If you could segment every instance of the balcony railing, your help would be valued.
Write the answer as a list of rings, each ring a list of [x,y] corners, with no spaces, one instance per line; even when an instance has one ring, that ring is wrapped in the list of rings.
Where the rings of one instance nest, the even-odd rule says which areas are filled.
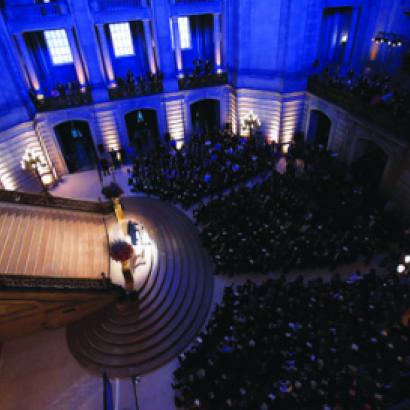
[[[113,285],[110,279],[106,278],[98,279],[64,278],[41,276],[15,275],[6,275],[0,274],[0,290],[10,289],[17,290],[61,290],[68,291],[66,290],[81,291],[104,291],[102,292],[116,290],[117,286]]]
[[[174,0],[176,4],[191,3],[198,3],[211,2],[211,3],[216,1],[214,0]]]
[[[64,2],[51,2],[53,3],[33,4],[28,4],[14,5],[6,6],[5,10],[6,18],[9,19],[20,19],[28,17],[32,19],[35,18],[50,17],[63,16],[68,14],[68,5]]]
[[[4,190],[0,190],[0,202],[15,203],[13,204],[36,206],[56,208],[64,210],[70,210],[105,214],[107,215],[113,213],[113,206],[111,202],[97,202],[78,200],[68,198],[56,197],[50,195],[46,196],[42,194],[14,191]]]
[[[188,75],[178,80],[180,90],[196,89],[197,88],[216,86],[227,84],[228,80],[226,73],[216,73],[214,74],[204,75],[198,76],[192,75]]]
[[[109,89],[109,95],[111,100],[121,99],[128,98],[144,96],[160,93],[163,91],[163,84],[161,80],[157,80],[155,81],[141,81],[137,84],[130,84],[124,81],[118,82],[117,87]]]
[[[90,0],[90,7],[92,11],[119,11],[130,8],[137,8],[146,6],[150,4],[149,0]]]
[[[90,104],[92,103],[92,98],[91,93],[89,87],[83,91],[78,91],[74,90],[63,95],[55,96],[44,96],[40,98],[33,96],[32,99],[35,105],[37,110],[41,112],[45,111],[49,111],[70,108]]]
[[[353,94],[340,85],[330,83],[316,78],[311,78],[308,83],[308,91],[337,105],[353,114],[387,130],[400,135],[408,135],[410,128],[410,107],[404,107],[404,112],[396,115],[391,109],[383,106],[373,105],[358,96]]]

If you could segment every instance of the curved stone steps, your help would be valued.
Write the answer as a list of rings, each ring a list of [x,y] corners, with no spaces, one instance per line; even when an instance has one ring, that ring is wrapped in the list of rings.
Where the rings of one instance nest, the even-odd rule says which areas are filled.
[[[209,257],[202,247],[195,227],[184,214],[171,206],[156,200],[145,198],[129,198],[125,200],[127,217],[141,221],[158,248],[158,261],[152,265],[152,270],[140,295],[140,300],[122,305],[113,304],[68,327],[67,336],[69,347],[73,354],[82,365],[95,372],[107,371],[111,377],[128,377],[136,374],[140,375],[150,371],[172,359],[191,342],[204,323],[212,300],[213,284],[212,267]]]
[[[186,295],[186,292],[183,297],[175,298],[172,303],[166,305],[162,304],[160,308],[153,312],[152,316],[145,314],[144,317],[140,315],[138,326],[130,328],[121,326],[119,326],[117,321],[113,326],[112,321],[103,328],[107,332],[106,337],[101,336],[101,338],[107,341],[121,345],[125,345],[129,343],[130,338],[136,342],[142,340],[147,337],[153,337],[154,333],[161,332],[168,324],[172,320],[176,320],[181,321],[187,318],[186,315],[181,317],[182,307],[182,303],[190,303],[191,308],[194,312],[196,308],[195,304],[196,300],[192,298],[194,295]],[[203,284],[201,278],[203,277],[200,273],[197,285],[200,289]],[[120,322],[128,325],[132,319],[132,315],[127,315],[127,322]],[[100,330],[96,326],[89,332],[93,331],[99,334]],[[191,253],[191,261],[186,265],[191,267],[194,259]],[[117,335],[124,336],[120,340],[116,341]],[[186,275],[189,277],[189,268]],[[189,288],[185,287],[185,292]],[[173,311],[169,311],[172,307]]]
[[[144,302],[149,303],[153,303],[160,296],[162,291],[168,291],[172,283],[180,278],[171,275],[167,275],[167,271],[174,271],[175,267],[175,252],[169,252],[166,254],[161,252],[160,270],[150,274],[154,278],[151,284],[151,291],[143,300],[140,293],[139,298],[140,302],[138,308],[136,305],[135,309],[141,314],[146,307]],[[158,236],[157,245],[161,249],[170,249],[172,245],[171,241],[172,239],[172,232],[164,225],[161,230],[161,234]],[[127,315],[132,317],[134,311],[130,310],[128,313],[124,312],[123,316]],[[106,320],[111,321],[113,320],[110,316],[108,311]],[[121,321],[120,317],[116,314],[114,321],[118,320]],[[128,324],[127,320],[123,320],[121,324]]]
[[[181,312],[180,308],[182,303],[191,303],[191,309],[195,309],[193,305],[195,300],[186,300],[187,296],[191,299],[192,295],[186,295],[187,290],[189,285],[181,283],[182,288],[175,290],[175,296],[171,301],[172,303],[161,304],[160,308],[153,312],[154,316],[149,316],[144,310],[144,318],[140,314],[138,326],[134,326],[130,329],[112,321],[107,322],[103,322],[102,326],[107,333],[108,338],[112,343],[114,339],[118,334],[124,336],[116,343],[121,344],[125,344],[129,343],[127,336],[131,336],[134,342],[138,342],[149,336],[153,336],[152,334],[160,331],[167,325],[169,321],[178,319],[178,312]],[[102,331],[96,327],[90,328],[89,329],[88,333],[93,331],[96,332]],[[128,325],[133,316],[128,315],[128,321],[123,324]],[[180,291],[184,292],[183,296],[178,298],[178,292]],[[192,260],[186,264],[187,267],[191,266]],[[185,275],[189,278],[189,267]],[[198,282],[198,286],[201,287],[202,282]],[[167,310],[171,308],[173,308],[172,313]],[[145,323],[142,327],[142,323],[146,321],[149,323]],[[168,313],[165,316],[161,313]],[[111,333],[113,337],[109,338]],[[147,334],[147,330],[151,333]],[[117,316],[122,316],[121,313]]]
[[[104,331],[124,335],[129,333],[129,328],[126,326],[134,323],[134,332],[139,332],[142,330],[141,325],[147,321],[154,321],[152,315],[160,313],[166,313],[166,311],[173,303],[175,298],[177,298],[181,289],[185,291],[187,288],[187,283],[179,279],[183,278],[183,274],[176,277],[176,275],[172,275],[173,281],[168,284],[168,286],[162,286],[164,294],[160,298],[158,297],[149,305],[145,306],[141,304],[136,305],[134,309],[130,308],[130,310],[126,312],[111,311],[106,315],[107,321],[100,323]],[[183,257],[177,254],[173,254],[172,265],[168,265],[168,271],[171,271],[176,268],[175,262],[174,260],[176,255]],[[135,314],[134,311],[137,311],[139,320],[137,329],[135,326]],[[170,278],[171,278],[171,275],[166,275]],[[170,293],[173,288],[174,292]],[[94,329],[97,331],[101,329]]]
[[[162,303],[161,304],[160,308],[155,307],[154,313],[149,310],[149,306],[140,305],[141,309],[140,322],[141,327],[137,330],[142,330],[143,326],[142,325],[145,319],[153,321],[160,317],[160,313],[165,310],[168,306],[168,304],[174,304],[169,302],[169,297],[165,302],[165,304],[160,300],[157,301]],[[192,260],[190,261],[187,260],[186,268],[188,269],[186,277],[189,279],[189,267],[193,262]],[[123,316],[128,318],[120,321],[125,324],[128,323],[128,320],[132,320],[132,315],[126,315],[128,316]],[[186,285],[179,282],[179,288]],[[177,294],[177,290],[175,290],[174,297],[176,298]],[[192,254],[190,253],[188,257],[192,259]],[[188,231],[186,234],[190,239],[189,232]],[[153,317],[152,314],[156,315],[158,317]],[[168,294],[170,289],[168,287]],[[182,288],[186,290],[186,287]],[[180,276],[183,277],[183,275]],[[196,248],[191,248],[194,249]]]

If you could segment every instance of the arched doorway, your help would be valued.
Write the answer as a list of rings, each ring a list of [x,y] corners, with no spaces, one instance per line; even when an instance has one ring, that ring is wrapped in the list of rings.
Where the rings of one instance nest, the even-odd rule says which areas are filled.
[[[330,132],[331,125],[331,121],[327,115],[322,112],[318,110],[312,110],[310,116],[309,128],[307,138],[308,142],[313,143],[317,145],[322,145],[327,148]]]
[[[153,149],[160,141],[158,124],[156,111],[152,109],[139,109],[128,113],[125,115],[125,119],[128,135],[130,148],[136,151],[136,153],[144,153]],[[132,153],[128,153],[128,157],[132,157]],[[132,160],[132,158],[128,158],[128,160]]]
[[[220,101],[213,99],[204,99],[192,104],[190,108],[191,113],[191,117],[192,131],[194,134],[201,135],[216,131],[220,129]]]
[[[68,121],[58,125],[54,129],[68,169],[70,173],[89,170],[95,168],[97,164],[97,157],[88,122],[84,121]]]
[[[388,158],[388,156],[385,151],[372,141],[368,140],[360,139],[357,143],[356,147],[355,158],[351,165],[351,171],[357,181],[362,185],[370,190],[374,190],[379,187],[383,177]]]

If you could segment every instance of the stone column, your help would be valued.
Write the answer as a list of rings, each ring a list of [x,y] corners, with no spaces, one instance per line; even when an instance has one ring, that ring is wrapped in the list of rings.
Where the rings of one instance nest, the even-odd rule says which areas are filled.
[[[330,46],[329,50],[328,59],[329,63],[334,61],[332,61],[335,55],[336,49],[338,47],[340,47],[339,40],[340,42],[340,35],[339,31],[340,27],[340,15],[337,11],[332,17],[331,33]]]
[[[93,15],[90,11],[88,0],[67,0],[68,5],[76,30],[80,53],[83,60],[83,65],[91,90],[92,97],[94,102],[108,101],[108,93],[105,79],[104,66],[99,49]]]
[[[345,47],[343,63],[347,70],[351,62],[351,59],[353,50],[353,46],[354,44],[357,31],[357,27],[359,19],[360,11],[358,7],[355,7],[352,12],[351,24],[350,25],[349,32],[347,33],[348,37]]]
[[[82,87],[86,85],[86,81],[85,74],[81,59],[73,32],[74,31],[70,28],[69,27],[66,31],[70,47],[77,76],[77,78],[79,82]]]
[[[143,20],[144,35],[145,39],[147,54],[150,72],[154,75],[155,75],[157,71],[156,66],[155,60],[152,43],[152,37],[151,32],[150,21],[148,20]]]
[[[178,75],[179,76],[183,75],[183,69],[182,56],[180,40],[178,21],[178,17],[172,17],[172,23],[174,39],[174,49]]]
[[[214,48],[214,52],[215,64],[217,72],[221,72],[221,65],[222,61],[221,56],[221,33],[220,14],[214,14],[213,17],[213,30]]]
[[[105,72],[109,83],[113,84],[115,80],[115,75],[113,70],[111,58],[107,41],[104,25],[102,24],[97,24],[96,26],[98,31],[100,47],[105,68]]]
[[[41,93],[41,86],[38,79],[30,53],[28,49],[22,33],[15,34],[15,37],[25,66],[28,78],[32,87],[36,92]]]

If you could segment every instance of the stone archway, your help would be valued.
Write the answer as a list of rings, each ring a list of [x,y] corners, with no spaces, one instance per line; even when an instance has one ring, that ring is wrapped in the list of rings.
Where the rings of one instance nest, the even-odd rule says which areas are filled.
[[[88,122],[83,120],[70,120],[59,124],[54,127],[54,131],[69,172],[72,173],[84,171],[96,168],[98,161],[98,159],[90,129]]]
[[[127,113],[125,116],[125,120],[128,136],[129,146],[136,151],[136,154],[147,152],[154,148],[160,141],[157,113],[155,109],[138,109]]]
[[[321,111],[315,109],[310,112],[310,118],[308,131],[307,136],[307,141],[314,144],[319,145],[324,145],[327,149],[329,142],[330,131],[332,123],[330,118],[325,114]]]
[[[190,105],[191,120],[192,128],[192,133],[201,135],[216,131],[220,129],[220,101],[216,99],[202,99]]]
[[[380,146],[373,141],[368,139],[359,138],[356,143],[356,146],[352,163],[350,168],[352,173],[359,182],[370,189],[375,189],[379,188],[383,178],[389,156]]]

